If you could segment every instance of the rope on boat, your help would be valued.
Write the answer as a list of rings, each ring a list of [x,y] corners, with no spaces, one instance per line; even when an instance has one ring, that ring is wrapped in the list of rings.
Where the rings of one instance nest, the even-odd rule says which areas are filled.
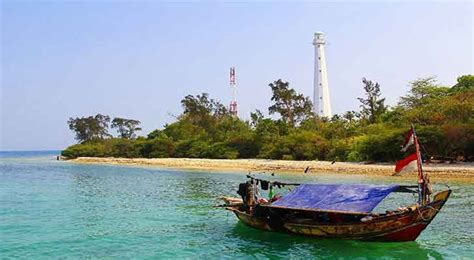
[[[425,219],[422,215],[421,210],[420,212],[420,207],[417,207],[417,210],[421,219],[426,222],[430,220],[429,219]],[[437,212],[439,212],[439,210],[431,206],[427,206],[425,207],[430,208],[436,211]]]

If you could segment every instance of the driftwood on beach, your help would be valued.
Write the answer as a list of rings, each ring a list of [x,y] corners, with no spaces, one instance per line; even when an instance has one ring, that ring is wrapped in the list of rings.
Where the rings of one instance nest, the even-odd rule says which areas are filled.
[[[275,160],[253,159],[201,159],[179,158],[154,158],[150,159],[144,158],[115,158],[81,157],[70,161],[82,163],[116,164],[125,165],[148,166],[194,169],[225,170],[231,170],[277,172],[302,173],[307,169],[307,174],[326,173],[338,173],[384,176],[389,177],[394,171],[394,166],[387,164],[373,164],[338,162],[335,163],[326,161],[293,161]],[[425,172],[434,177],[445,179],[462,179],[471,180],[474,175],[474,167],[472,164],[452,165],[436,165],[432,164],[424,166]],[[407,174],[406,177],[410,177],[413,175]]]

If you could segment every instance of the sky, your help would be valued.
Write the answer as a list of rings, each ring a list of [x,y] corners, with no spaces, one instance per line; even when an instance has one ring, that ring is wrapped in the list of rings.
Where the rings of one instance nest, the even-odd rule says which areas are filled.
[[[385,2],[335,2],[288,3],[282,2],[186,2],[178,3],[151,1],[140,2],[128,1],[119,2],[103,1],[74,2],[70,1],[1,1],[0,134],[0,150],[38,150],[61,149],[76,142],[66,123],[68,118],[101,114],[141,120],[143,129],[142,135],[173,121],[182,111],[180,101],[185,95],[205,92],[225,104],[229,103],[232,94],[229,84],[229,67],[235,66],[237,77],[237,97],[239,116],[245,120],[255,108],[266,112],[270,103],[271,91],[267,84],[280,78],[286,81],[299,92],[312,97],[314,61],[314,47],[311,43],[314,31],[324,31],[327,42],[326,51],[331,99],[333,114],[359,109],[357,98],[363,95],[362,76],[379,83],[387,104],[395,105],[399,97],[409,91],[409,81],[428,76],[436,76],[441,85],[454,86],[457,76],[474,73],[473,2]]]

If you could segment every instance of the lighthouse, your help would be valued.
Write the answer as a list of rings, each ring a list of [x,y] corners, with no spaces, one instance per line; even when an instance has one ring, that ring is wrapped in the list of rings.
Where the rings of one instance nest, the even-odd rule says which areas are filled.
[[[332,117],[328,80],[325,51],[325,43],[324,34],[321,32],[317,32],[314,34],[313,45],[315,46],[314,79],[313,108],[313,112],[321,117]]]
[[[236,117],[237,115],[237,111],[236,92],[236,82],[235,67],[231,67],[230,70],[230,86],[232,90],[232,99],[229,107],[229,111],[232,116]]]

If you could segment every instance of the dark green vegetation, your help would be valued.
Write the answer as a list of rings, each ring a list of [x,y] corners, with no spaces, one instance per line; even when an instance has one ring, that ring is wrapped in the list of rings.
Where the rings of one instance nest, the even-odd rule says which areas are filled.
[[[268,109],[269,113],[279,115],[279,120],[266,117],[258,110],[250,114],[250,120],[244,121],[231,115],[225,106],[205,93],[196,96],[188,95],[181,101],[183,112],[176,121],[152,132],[146,137],[136,137],[140,122],[136,120],[114,118],[110,127],[118,129],[118,137],[112,138],[108,131],[110,118],[99,114],[93,117],[71,118],[68,122],[70,129],[74,131],[79,144],[73,145],[62,152],[64,156],[72,158],[83,156],[106,157],[140,157],[151,158],[174,157],[203,158],[260,158],[294,160],[382,161],[394,161],[402,156],[398,146],[402,142],[403,134],[413,122],[423,145],[424,155],[431,158],[473,160],[474,148],[474,75],[466,75],[458,78],[457,84],[451,87],[439,86],[434,78],[418,79],[410,83],[411,89],[393,108],[385,105],[380,85],[364,78],[363,81],[365,96],[357,99],[361,102],[360,111],[349,111],[341,115],[335,115],[331,118],[321,118],[313,114],[311,100],[290,87],[289,83],[279,80],[269,84],[273,93],[271,99],[273,103]]]

